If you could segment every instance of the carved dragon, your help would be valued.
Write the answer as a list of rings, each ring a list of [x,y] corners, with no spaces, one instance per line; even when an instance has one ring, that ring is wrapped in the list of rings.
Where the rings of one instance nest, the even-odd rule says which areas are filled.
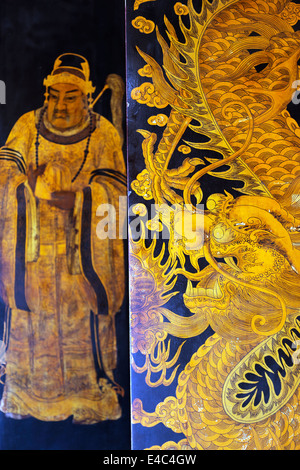
[[[149,428],[161,423],[184,437],[178,442],[170,442],[151,448],[176,449],[300,449],[299,365],[295,358],[295,345],[300,337],[300,296],[298,287],[300,269],[299,232],[300,128],[287,110],[298,75],[297,61],[300,57],[300,35],[293,28],[299,18],[298,6],[287,0],[203,0],[201,12],[197,12],[192,0],[187,0],[188,22],[179,16],[179,26],[184,39],[179,41],[173,26],[165,19],[170,45],[157,29],[157,37],[163,52],[163,69],[152,57],[139,50],[147,64],[143,73],[151,76],[155,92],[163,103],[170,105],[171,112],[161,139],[155,152],[156,134],[145,130],[139,130],[144,138],[142,145],[146,168],[132,183],[133,190],[146,201],[152,200],[159,205],[177,205],[170,214],[160,210],[159,227],[167,226],[170,235],[165,250],[156,255],[157,241],[146,247],[145,240],[131,241],[132,279],[138,279],[139,288],[133,280],[131,296],[134,300],[143,287],[143,305],[131,305],[133,352],[147,356],[142,368],[133,361],[133,369],[139,373],[147,371],[146,383],[151,387],[170,384],[177,379],[176,394],[157,404],[155,411],[146,412],[140,399],[133,402],[133,421]],[[176,366],[184,341],[171,358],[170,337],[190,339],[204,332],[209,326],[214,332],[194,354],[178,376]],[[200,203],[205,205],[197,238],[180,243],[175,236],[184,205],[191,208],[191,214],[196,214]],[[237,189],[242,195],[234,197],[229,191],[206,196],[202,182],[205,175],[244,183]],[[182,302],[192,315],[184,316],[173,312],[166,305],[178,292],[174,291],[179,276],[183,276],[187,282]],[[199,153],[173,168],[180,143]],[[186,131],[192,131],[197,137],[193,142],[184,138]],[[153,373],[161,373],[157,381],[150,380]],[[187,268],[186,257],[193,269]],[[168,380],[167,370],[173,371]],[[136,89],[131,96],[137,99]]]

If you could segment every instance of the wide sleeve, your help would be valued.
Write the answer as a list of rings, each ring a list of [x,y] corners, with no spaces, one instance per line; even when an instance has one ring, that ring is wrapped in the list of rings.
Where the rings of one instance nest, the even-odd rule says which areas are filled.
[[[91,172],[89,184],[83,191],[80,202],[81,206],[81,223],[79,239],[82,271],[97,295],[98,305],[97,312],[99,319],[99,338],[104,366],[107,371],[116,368],[116,341],[114,317],[121,307],[123,302],[125,289],[125,263],[124,256],[126,213],[126,181],[124,160],[119,137],[114,127],[109,122],[101,126],[101,133],[91,149],[95,154],[96,168]]]
[[[28,113],[20,118],[16,123],[11,131],[5,144],[0,150],[0,271],[1,275],[0,284],[0,295],[3,302],[13,308],[24,308],[24,303],[19,294],[22,289],[20,278],[22,271],[19,264],[23,262],[23,255],[17,256],[22,251],[21,246],[24,241],[21,237],[22,230],[26,230],[26,205],[30,198],[29,194],[30,190],[27,184],[26,170],[27,166],[26,160],[28,149],[30,142],[29,138],[32,118],[32,114]]]

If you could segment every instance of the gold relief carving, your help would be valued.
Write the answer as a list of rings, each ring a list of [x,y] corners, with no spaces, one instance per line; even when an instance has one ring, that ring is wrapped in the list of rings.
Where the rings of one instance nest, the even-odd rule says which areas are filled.
[[[137,204],[132,208],[132,212],[136,215],[145,216],[147,213],[147,209],[145,205],[141,203],[138,204]]]
[[[154,21],[148,20],[142,16],[139,16],[132,20],[132,25],[142,33],[147,34],[148,34],[152,33],[155,27]]]
[[[300,5],[292,2],[287,4],[283,11],[281,12],[280,17],[287,22],[292,26],[293,26],[299,21],[300,17]]]
[[[174,6],[174,10],[177,15],[187,15],[189,12],[189,10],[187,6],[179,2],[177,2]]]
[[[138,72],[140,76],[150,77],[152,76],[152,72],[151,67],[149,64],[146,64],[143,68],[139,69]]]
[[[148,120],[148,123],[151,125],[156,125],[160,127],[164,127],[166,125],[168,118],[166,115],[162,114],[159,114],[155,116],[151,116]]]
[[[156,91],[154,85],[150,82],[146,82],[138,87],[134,88],[131,92],[131,98],[139,103],[144,104],[150,107],[163,108],[168,107],[168,102]]]
[[[151,188],[151,181],[149,173],[146,169],[144,170],[143,170],[131,184],[132,189],[140,196],[144,198],[146,200],[150,200],[154,197],[153,196]]]
[[[132,306],[133,371],[137,374],[145,373],[145,385],[153,388],[152,401],[157,397],[156,405],[151,410],[142,396],[133,401],[133,421],[147,428],[160,424],[186,437],[177,442],[167,441],[159,447],[154,441],[151,449],[243,450],[300,449],[299,426],[300,422],[299,361],[295,360],[293,343],[300,337],[300,253],[299,248],[300,216],[299,199],[300,157],[299,126],[286,109],[293,96],[300,54],[300,34],[291,27],[298,21],[298,5],[276,0],[219,0],[202,3],[202,11],[196,11],[196,1],[189,0],[186,7],[189,15],[189,29],[180,20],[176,26],[165,20],[169,44],[157,30],[157,40],[163,51],[162,64],[138,48],[139,54],[151,68],[153,88],[171,108],[162,136],[147,129],[138,130],[143,137],[142,147],[145,168],[130,186],[143,198],[141,187],[144,180],[149,184],[145,200],[151,197],[158,206],[157,213],[143,228],[155,232],[167,229],[169,236],[160,246],[156,240],[146,247],[145,240],[130,240],[133,285],[132,298],[137,300]],[[197,337],[209,327],[215,332],[186,361],[185,367],[178,375],[174,374],[186,341]],[[240,182],[237,195],[228,190],[206,196],[203,176]],[[197,230],[193,237],[190,222],[182,238],[177,236],[183,219],[182,207],[191,206],[187,219],[191,222],[199,216]],[[162,399],[157,387],[175,385],[177,391]],[[189,148],[192,155],[177,163],[175,151],[186,153]],[[134,359],[137,352],[144,356],[144,364],[138,366]],[[182,293],[178,282],[179,275],[186,280]],[[183,40],[178,39],[175,26],[181,29]],[[179,346],[171,349],[174,336]],[[202,214],[197,204],[205,205]],[[173,310],[171,298],[177,306]]]
[[[144,3],[152,1],[157,1],[155,0],[135,0],[134,6],[134,10],[138,10],[139,6]]]
[[[191,152],[191,148],[189,146],[185,145],[181,145],[178,147],[178,151],[183,153],[184,154],[189,154]]]

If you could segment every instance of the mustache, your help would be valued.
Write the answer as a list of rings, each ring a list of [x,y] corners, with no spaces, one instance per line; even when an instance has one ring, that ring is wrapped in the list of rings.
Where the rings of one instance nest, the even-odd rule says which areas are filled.
[[[69,118],[69,113],[66,111],[60,111],[54,110],[53,115],[54,118]]]

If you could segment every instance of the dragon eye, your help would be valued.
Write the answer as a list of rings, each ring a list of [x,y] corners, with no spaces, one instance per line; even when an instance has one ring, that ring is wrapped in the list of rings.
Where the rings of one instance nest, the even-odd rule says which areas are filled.
[[[223,227],[219,225],[217,226],[216,226],[213,232],[213,235],[215,239],[219,240],[223,238],[225,234],[225,231]]]

